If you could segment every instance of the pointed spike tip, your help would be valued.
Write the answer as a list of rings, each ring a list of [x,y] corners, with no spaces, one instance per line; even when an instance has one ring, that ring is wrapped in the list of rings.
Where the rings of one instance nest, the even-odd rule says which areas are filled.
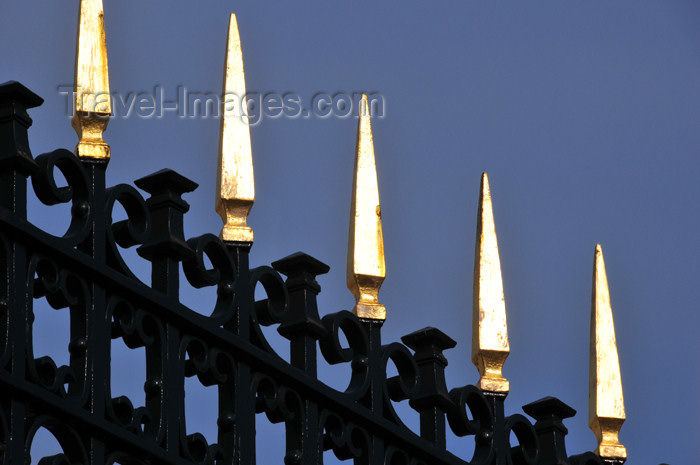
[[[224,74],[222,119],[221,117],[219,152],[217,170],[217,180],[215,209],[221,217],[224,224],[220,234],[221,239],[228,242],[237,242],[252,243],[254,239],[254,232],[247,224],[247,219],[255,199],[254,176],[249,125],[245,101],[246,90],[241,43],[235,14],[230,14]]]
[[[510,352],[507,329],[506,314],[499,254],[488,178],[487,173],[482,173],[478,210],[474,273],[473,298],[472,355],[472,360],[481,374],[478,386],[483,390],[495,392],[509,392],[509,381],[501,374],[504,363]]]
[[[360,115],[361,118],[369,118],[370,116],[368,97],[366,93],[363,93],[361,98]]]
[[[624,402],[614,325],[607,278],[602,248],[598,243],[595,249],[591,314],[590,345],[589,400],[589,426],[596,436],[598,443],[596,452],[600,457],[624,461],[627,455],[626,449],[619,441],[619,432],[625,419]]]
[[[109,80],[103,5],[102,0],[81,0],[77,38],[74,89],[74,109],[72,124],[79,138],[75,151],[80,158],[110,160],[110,147],[102,138],[112,112]]]
[[[347,287],[354,295],[356,302],[353,312],[360,318],[376,320],[386,320],[386,307],[378,301],[378,293],[386,275],[381,214],[371,121],[367,105],[367,95],[362,95],[361,110],[359,115],[352,200],[351,207],[347,270]]]

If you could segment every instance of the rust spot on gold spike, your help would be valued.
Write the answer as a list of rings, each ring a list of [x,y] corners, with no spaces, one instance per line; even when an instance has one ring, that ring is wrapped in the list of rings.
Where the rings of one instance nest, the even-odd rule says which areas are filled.
[[[363,94],[359,119],[351,210],[347,270],[347,285],[357,301],[353,311],[359,318],[378,320],[386,320],[386,308],[378,301],[378,293],[386,274],[385,269],[384,249],[376,167],[370,118],[368,110],[367,96]]]
[[[503,377],[502,370],[504,363],[509,354],[509,345],[503,288],[499,255],[488,178],[484,172],[482,176],[478,211],[474,274],[473,300],[472,351],[472,361],[480,372],[479,389],[495,392],[509,392],[509,382]]]
[[[76,155],[84,159],[110,159],[110,147],[102,138],[111,114],[111,98],[110,94],[103,6],[102,0],[81,0],[76,52],[74,95],[74,112],[71,124],[80,138],[75,150]]]
[[[230,18],[228,36],[223,89],[223,104],[221,121],[215,209],[225,223],[220,233],[221,240],[232,242],[254,242],[254,231],[247,225],[247,218],[255,199],[254,178],[249,126],[244,97],[246,93],[241,44],[235,14],[231,14]]]
[[[595,433],[598,443],[596,452],[600,457],[624,461],[627,456],[626,449],[619,441],[619,432],[625,419],[624,403],[614,325],[604,260],[601,246],[597,245],[595,251],[593,278],[590,341],[589,402],[589,420],[591,430]]]

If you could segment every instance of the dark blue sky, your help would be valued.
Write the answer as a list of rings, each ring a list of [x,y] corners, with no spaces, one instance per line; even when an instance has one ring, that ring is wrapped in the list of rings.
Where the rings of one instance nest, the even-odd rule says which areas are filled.
[[[248,91],[296,93],[308,103],[317,92],[378,92],[386,99],[385,117],[373,121],[388,275],[379,297],[387,307],[386,341],[428,325],[439,327],[460,343],[448,356],[449,387],[477,382],[478,375],[470,360],[471,295],[476,212],[480,173],[489,173],[502,263],[511,350],[503,372],[511,384],[507,413],[548,394],[558,397],[579,411],[568,423],[570,455],[594,448],[596,440],[587,427],[588,341],[592,263],[595,243],[603,244],[616,326],[627,414],[620,436],[632,464],[694,463],[700,451],[698,440],[700,345],[697,340],[700,266],[699,215],[700,4],[691,1],[583,2],[457,2],[213,1],[159,0],[132,2],[104,0],[112,92],[150,92],[159,85],[170,99],[180,85],[197,92],[220,92],[228,14],[236,12],[242,37]],[[344,283],[356,118],[265,119],[251,131],[257,196],[249,221],[257,236],[250,261],[257,266],[301,249],[332,266],[330,274],[322,278],[321,314],[352,307],[353,300]],[[0,81],[17,79],[46,99],[44,106],[32,111],[31,145],[35,155],[77,143],[58,86],[72,83],[78,1],[28,0],[0,3]],[[213,208],[219,121],[212,118],[180,118],[172,113],[161,119],[113,118],[104,137],[113,148],[107,184],[127,182],[168,166],[201,184],[187,199],[193,205],[185,224],[187,237],[220,230],[221,223]],[[34,205],[29,218],[60,233],[61,226],[48,207]],[[211,298],[206,291],[185,291],[184,301],[193,305]],[[464,445],[456,440],[450,446],[459,455]]]

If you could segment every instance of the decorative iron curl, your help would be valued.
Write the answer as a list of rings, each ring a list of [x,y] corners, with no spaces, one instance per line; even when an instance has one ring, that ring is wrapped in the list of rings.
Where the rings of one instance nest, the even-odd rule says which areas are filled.
[[[289,295],[283,279],[277,271],[268,266],[262,266],[252,269],[250,277],[250,285],[251,289],[255,289],[258,282],[262,285],[267,298],[255,302],[254,312],[251,316],[252,342],[269,353],[277,355],[265,337],[261,330],[260,325],[267,326],[284,322],[287,317],[289,308]]]
[[[413,356],[407,347],[399,343],[395,342],[382,347],[382,356],[383,370],[386,377],[386,371],[389,361],[393,362],[399,375],[386,379],[384,391],[385,397],[385,416],[397,423],[405,426],[396,412],[391,401],[399,402],[413,397],[417,394],[419,378],[420,378],[417,364]]]
[[[68,424],[48,415],[40,415],[33,420],[27,429],[25,444],[25,457],[28,457],[27,463],[29,463],[30,451],[37,431],[42,427],[49,431],[56,439],[63,451],[63,453],[41,458],[38,462],[43,465],[60,465],[83,464],[89,463],[88,459],[88,455],[84,445],[90,442],[81,437],[75,429]]]
[[[164,340],[164,331],[159,320],[142,310],[135,309],[131,303],[117,296],[113,296],[108,300],[107,311],[107,318],[112,321],[110,335],[111,339],[121,338],[126,346],[131,349],[136,349],[142,347],[150,348],[156,346],[150,350],[162,352],[161,346],[156,342]],[[121,426],[138,435],[156,436],[158,430],[155,415],[148,407],[135,407],[130,399],[125,396],[111,398],[111,383],[106,383],[107,396],[108,400],[106,410],[108,418]],[[155,357],[157,363],[161,363],[162,357]],[[157,365],[156,370],[162,373],[162,367]]]
[[[385,456],[384,465],[410,465],[411,461],[409,456],[403,451],[393,446],[388,446],[385,451]]]
[[[514,465],[536,465],[539,460],[540,450],[538,437],[533,426],[527,418],[520,414],[515,414],[506,418],[504,435],[508,440],[510,448],[510,459]],[[518,440],[519,445],[513,447],[510,443],[510,433],[513,432]]]
[[[142,196],[134,187],[126,184],[119,184],[106,190],[106,199],[104,209],[106,224],[107,243],[108,251],[107,262],[109,266],[134,279],[138,279],[125,263],[117,246],[124,248],[129,248],[143,243],[149,238],[151,226],[150,213]],[[113,223],[112,221],[114,207],[117,202],[123,207],[128,219]]]
[[[256,413],[265,413],[269,421],[273,423],[287,422],[295,419],[300,413],[303,407],[301,398],[298,393],[284,385],[280,385],[271,377],[259,372],[252,376],[250,391],[255,394],[255,409]]]
[[[145,434],[143,425],[151,423],[153,420],[150,410],[146,407],[134,407],[132,401],[126,396],[120,396],[111,399],[108,403],[107,412],[107,418],[108,418],[133,433],[140,436]]]
[[[63,365],[58,367],[53,359],[48,356],[43,356],[38,358],[28,361],[30,379],[39,384],[46,389],[63,397],[68,397],[68,393],[63,384],[69,383],[73,383],[77,378],[74,371],[70,367]]]
[[[473,457],[469,462],[475,465],[490,463],[494,454],[493,435],[493,422],[492,411],[488,401],[480,390],[472,385],[452,389],[449,394],[454,406],[446,415],[451,429],[458,436],[475,435],[475,445]]]
[[[180,355],[181,359],[188,357],[184,364],[184,377],[191,377],[196,376],[203,386],[224,385],[233,386],[235,374],[235,362],[230,355],[216,347],[210,348],[206,341],[186,334],[181,341],[180,346],[181,350]],[[224,448],[215,443],[209,445],[206,439],[199,431],[185,436],[182,445],[188,457],[196,463],[203,465],[213,463],[217,460],[223,459],[225,455]],[[186,431],[184,416],[181,425],[182,431]],[[221,418],[217,423],[222,424]]]
[[[89,176],[77,157],[71,152],[65,149],[59,149],[52,152],[39,155],[35,160],[40,169],[32,177],[32,185],[37,198],[43,203],[50,206],[62,203],[72,202],[71,213],[71,222],[63,237],[68,240],[74,245],[81,243],[86,239],[90,231],[90,218],[93,200],[89,187]],[[58,168],[67,181],[67,186],[58,187],[54,175],[54,168]]]
[[[181,342],[189,359],[185,361],[185,377],[191,377],[196,375],[198,379],[203,386],[209,386],[226,383],[234,379],[235,371],[235,362],[231,356],[224,351],[217,348],[209,348],[207,344],[201,339],[190,336],[185,336]]]
[[[70,334],[71,338],[68,349],[70,353],[70,365],[58,367],[51,357],[46,356],[34,359],[33,352],[32,334],[30,330],[27,336],[30,343],[28,347],[28,371],[30,379],[52,392],[63,397],[69,397],[77,401],[82,405],[86,402],[88,393],[85,387],[87,332],[85,317],[90,296],[88,285],[83,278],[67,270],[59,270],[57,263],[38,254],[31,258],[29,266],[29,276],[39,276],[32,281],[31,292],[34,298],[45,297],[50,306],[57,310],[70,308]],[[33,324],[35,316],[32,311],[28,316],[28,323]],[[68,383],[68,390],[64,387]]]
[[[385,456],[384,465],[426,465],[425,462],[410,456],[402,450],[394,446],[388,446],[385,451]]]
[[[218,237],[212,234],[207,234],[187,240],[187,244],[194,252],[194,256],[183,261],[183,270],[189,283],[196,288],[201,288],[209,286],[217,286],[217,300],[210,317],[220,324],[225,324],[234,317],[235,306],[235,268],[234,263],[226,247]],[[205,255],[212,264],[212,269],[207,269],[204,260]]]
[[[142,347],[151,346],[159,340],[163,340],[165,336],[164,329],[160,320],[154,316],[140,309],[136,309],[131,303],[117,296],[113,296],[108,300],[107,313],[107,317],[112,319],[111,331],[110,338],[115,339],[121,337],[128,348],[135,349]]]
[[[323,435],[323,451],[332,450],[338,459],[343,460],[356,459],[360,459],[369,455],[371,440],[368,432],[363,428],[351,422],[346,422],[341,416],[324,409],[321,413],[319,425]]]
[[[282,278],[277,271],[268,266],[261,266],[252,270],[251,277],[251,285],[254,286],[258,283],[262,284],[268,298],[255,302],[255,315],[259,323],[264,326],[268,326],[283,322],[289,307],[289,301],[287,289]]]
[[[224,459],[225,455],[223,447],[222,447],[217,444],[208,444],[206,438],[200,433],[193,433],[185,437],[182,444],[186,457],[199,465],[213,464],[218,460]]]
[[[344,392],[351,398],[356,400],[362,397],[369,387],[369,340],[365,330],[357,316],[348,311],[344,310],[339,312],[327,315],[322,318],[322,323],[327,330],[326,336],[320,339],[319,343],[323,357],[330,364],[351,363],[352,375],[348,386]],[[339,336],[341,330],[349,343],[347,348],[342,347]]]
[[[33,282],[33,297],[38,298],[45,297],[51,306],[55,310],[76,306],[89,300],[89,292],[88,287],[84,279],[76,274],[66,270],[60,270],[58,264],[54,261],[44,256],[36,254],[32,257],[29,269],[29,274],[32,275],[36,273],[37,277]]]

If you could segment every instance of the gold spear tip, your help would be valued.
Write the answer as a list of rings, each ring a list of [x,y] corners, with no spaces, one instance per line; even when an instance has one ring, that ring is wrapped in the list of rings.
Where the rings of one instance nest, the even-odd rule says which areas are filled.
[[[224,224],[220,234],[221,239],[228,242],[241,242],[252,243],[254,239],[254,232],[247,224],[247,219],[255,199],[254,176],[250,135],[245,97],[246,92],[241,43],[235,14],[231,13],[229,20],[229,25],[224,73],[222,113],[220,132],[219,154],[217,168],[217,180],[215,209],[222,219]]]
[[[367,117],[371,116],[369,111],[370,109],[368,101],[368,97],[366,93],[363,93],[361,98],[360,107],[360,117]]]
[[[112,112],[109,80],[103,5],[102,0],[81,0],[79,18],[76,53],[74,93],[74,109],[72,125],[80,139],[74,151],[79,158],[110,160],[110,147],[102,138]]]
[[[360,318],[375,320],[386,320],[386,307],[378,301],[378,292],[386,276],[381,214],[373,139],[367,96],[363,94],[360,107],[358,127],[350,222],[347,269],[347,287],[354,295],[356,302],[353,312]]]
[[[590,341],[589,402],[589,424],[597,439],[598,444],[596,452],[600,457],[624,461],[627,456],[626,449],[619,441],[619,432],[625,419],[624,402],[614,324],[604,259],[601,245],[597,243],[595,250],[592,297]]]
[[[488,177],[486,173],[482,173],[478,210],[473,289],[472,361],[480,372],[479,389],[495,392],[509,392],[509,381],[501,374],[504,363],[509,354],[509,346],[504,296],[499,254]]]

